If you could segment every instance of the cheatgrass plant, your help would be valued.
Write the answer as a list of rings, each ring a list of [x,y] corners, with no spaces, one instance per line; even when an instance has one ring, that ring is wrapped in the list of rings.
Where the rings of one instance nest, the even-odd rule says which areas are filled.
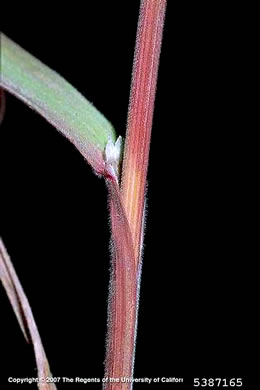
[[[107,342],[106,351],[105,376],[114,378],[127,377],[131,379],[133,375],[138,302],[141,272],[145,192],[151,133],[158,68],[166,4],[166,0],[142,0],[140,8],[126,135],[124,146],[121,137],[117,137],[115,130],[109,121],[73,87],[54,71],[49,68],[3,34],[1,34],[1,76],[0,83],[1,89],[0,122],[3,118],[5,105],[4,91],[13,94],[40,114],[72,142],[98,175],[104,177],[108,190],[112,239],[112,268],[109,294]],[[0,277],[26,340],[33,343],[39,378],[49,377],[51,373],[31,309],[2,240],[0,240]],[[104,383],[104,389],[131,389],[131,380],[126,383]],[[57,385],[41,381],[38,385],[41,390],[55,390]]]

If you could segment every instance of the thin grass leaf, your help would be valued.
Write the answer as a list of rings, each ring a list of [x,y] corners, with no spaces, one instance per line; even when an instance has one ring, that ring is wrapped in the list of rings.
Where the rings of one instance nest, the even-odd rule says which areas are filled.
[[[0,279],[6,292],[14,311],[21,329],[27,342],[30,343],[30,338],[23,313],[20,301],[14,284],[13,279],[10,274],[10,263],[8,255],[1,239],[0,240]],[[9,268],[8,266],[9,263]]]
[[[104,383],[104,390],[131,390],[133,374],[137,325],[138,303],[142,261],[141,257],[144,228],[145,200],[145,192],[148,162],[154,103],[158,68],[166,4],[167,0],[141,0],[135,55],[128,119],[126,143],[124,153],[121,187],[117,184],[115,171],[108,166],[107,182],[110,194],[110,209],[113,247],[112,266],[109,301],[109,307],[110,319],[108,329],[106,356],[105,377],[126,377],[130,379],[130,383]],[[117,155],[113,149],[111,155]]]
[[[4,90],[0,88],[0,126],[2,122],[4,117],[5,111],[5,95]]]
[[[21,328],[27,341],[31,341],[33,345],[37,367],[39,381],[38,386],[40,390],[56,390],[55,384],[51,383],[45,383],[44,378],[51,377],[51,374],[48,362],[41,340],[29,303],[14,269],[13,265],[1,238],[0,239],[0,278],[8,296]]]
[[[1,53],[0,86],[16,96],[40,114],[72,142],[95,170],[98,174],[103,174],[105,169],[104,160],[104,151],[107,143],[110,139],[114,142],[116,139],[114,129],[107,119],[73,87],[63,78],[8,38],[1,32]]]

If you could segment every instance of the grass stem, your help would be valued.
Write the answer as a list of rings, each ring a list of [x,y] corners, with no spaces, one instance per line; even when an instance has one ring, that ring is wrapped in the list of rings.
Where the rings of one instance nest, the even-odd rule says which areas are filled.
[[[116,181],[111,177],[107,179],[110,196],[110,209],[113,247],[112,260],[112,269],[109,304],[109,316],[105,375],[109,381],[103,385],[105,390],[128,390],[132,388],[132,384],[137,323],[138,299],[140,282],[143,223],[146,181],[156,86],[163,27],[166,5],[166,0],[142,0],[140,10],[137,34],[128,117],[126,141],[122,173],[122,184],[120,189]],[[127,382],[123,383],[122,378],[128,378]]]

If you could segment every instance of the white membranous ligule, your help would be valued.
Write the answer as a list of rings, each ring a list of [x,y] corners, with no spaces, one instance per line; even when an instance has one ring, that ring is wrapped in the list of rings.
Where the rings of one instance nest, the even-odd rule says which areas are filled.
[[[105,159],[107,168],[112,176],[117,178],[116,179],[118,180],[119,172],[119,166],[121,158],[122,150],[122,138],[123,137],[119,136],[116,141],[115,144],[110,138],[106,145],[105,152]]]

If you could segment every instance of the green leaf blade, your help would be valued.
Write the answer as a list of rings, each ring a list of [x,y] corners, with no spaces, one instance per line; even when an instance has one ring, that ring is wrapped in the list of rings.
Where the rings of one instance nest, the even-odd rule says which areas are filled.
[[[40,114],[72,142],[97,172],[102,174],[105,168],[105,164],[103,156],[106,145],[109,139],[116,141],[115,131],[109,121],[89,102],[73,87],[63,78],[23,49],[3,34],[1,34],[1,72],[0,85],[5,89],[19,98]]]

